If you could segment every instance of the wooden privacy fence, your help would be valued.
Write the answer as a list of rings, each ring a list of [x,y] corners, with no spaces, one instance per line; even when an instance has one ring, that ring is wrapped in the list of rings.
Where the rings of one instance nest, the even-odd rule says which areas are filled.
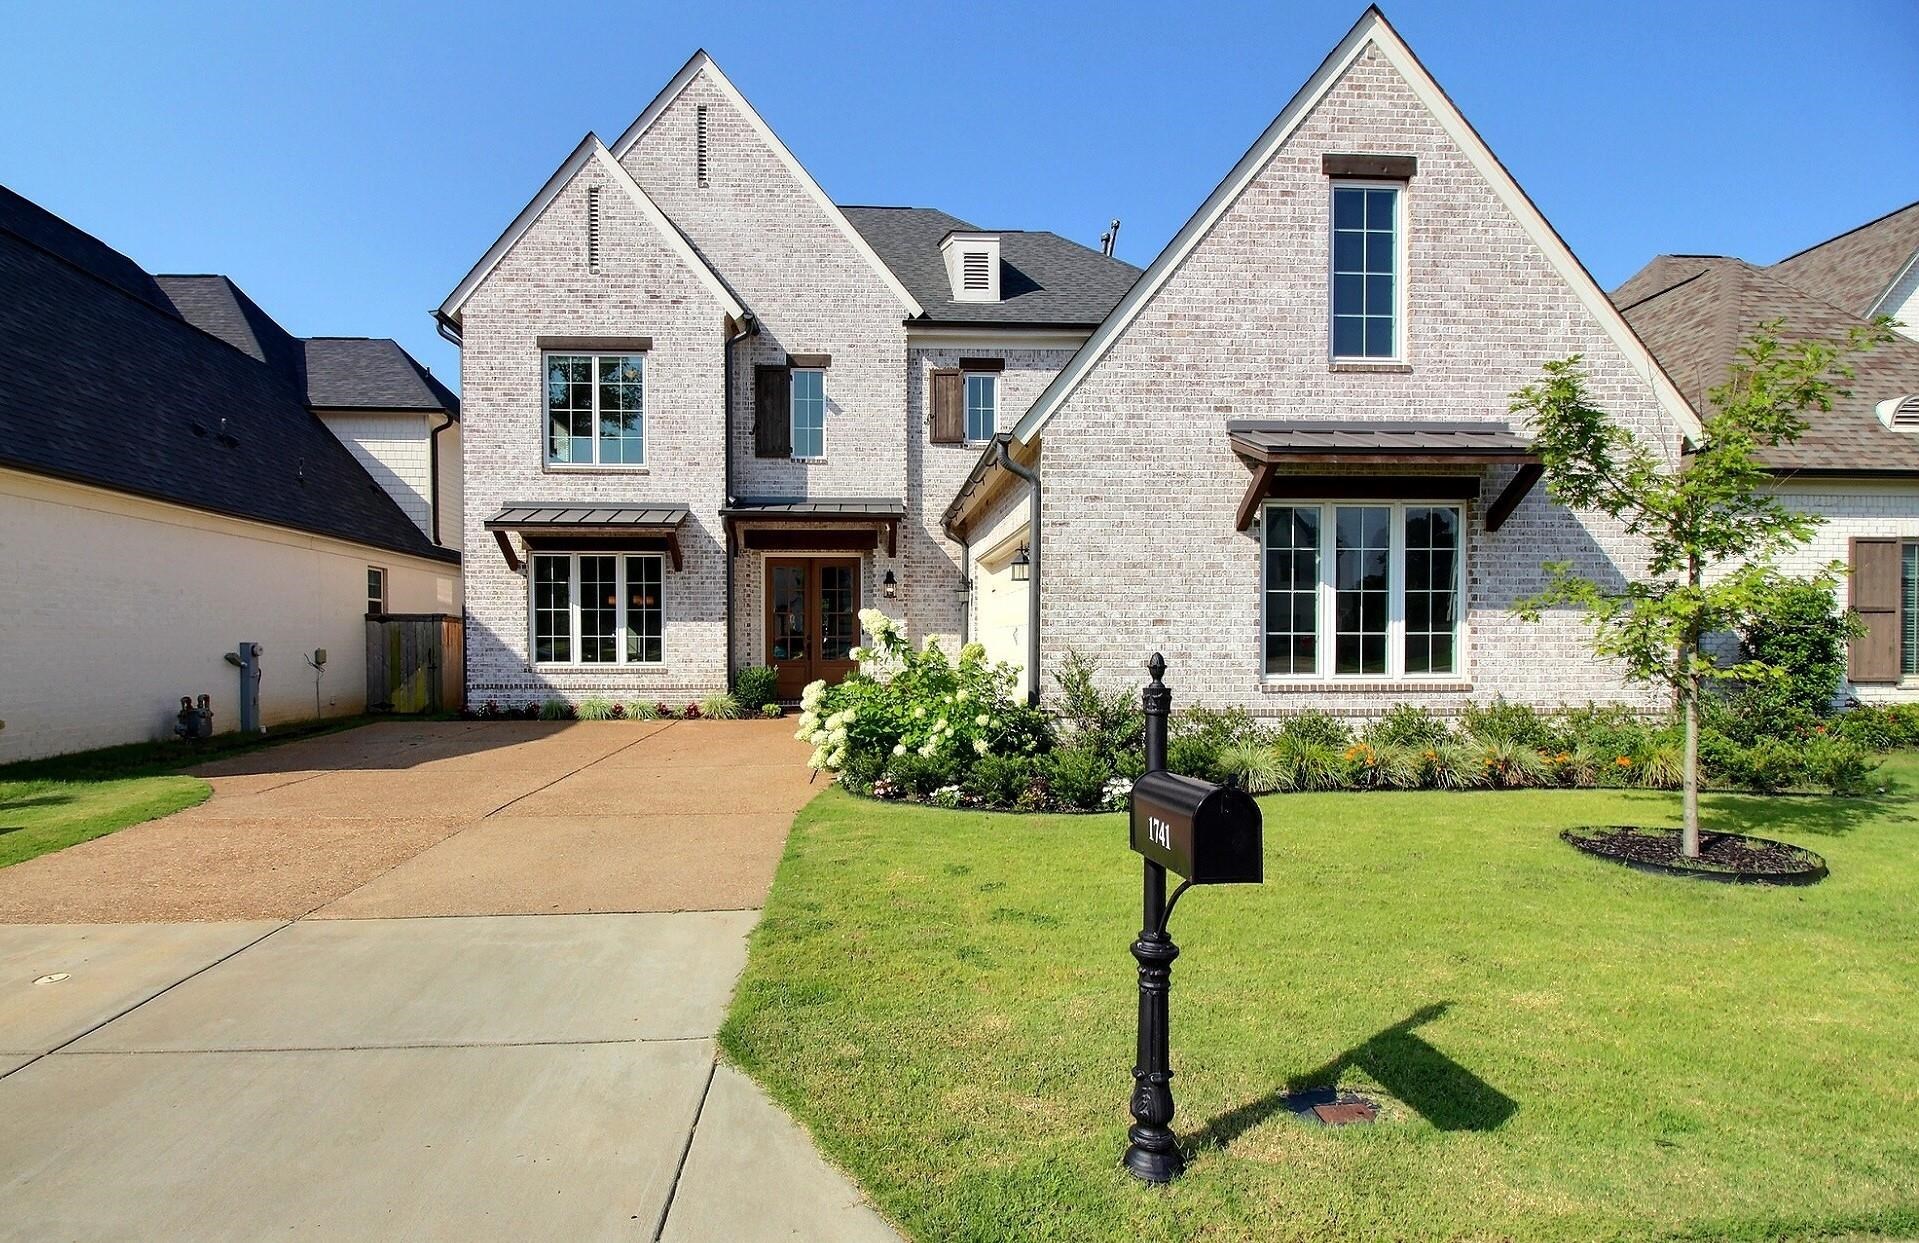
[[[463,619],[444,614],[379,614],[366,618],[367,710],[401,713],[435,713],[459,710],[463,705]]]

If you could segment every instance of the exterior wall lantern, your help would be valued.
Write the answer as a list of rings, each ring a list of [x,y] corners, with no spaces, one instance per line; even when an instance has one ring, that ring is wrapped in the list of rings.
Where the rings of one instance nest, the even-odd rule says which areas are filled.
[[[1010,563],[1011,569],[1011,580],[1015,582],[1029,582],[1031,561],[1027,545],[1022,544]]]
[[[896,598],[898,594],[898,581],[894,572],[890,569],[885,572],[882,582],[883,595],[889,599]]]

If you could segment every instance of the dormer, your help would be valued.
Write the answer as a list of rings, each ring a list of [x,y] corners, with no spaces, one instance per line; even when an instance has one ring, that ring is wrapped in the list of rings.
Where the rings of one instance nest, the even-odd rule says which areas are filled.
[[[954,300],[962,302],[1000,302],[1000,239],[999,234],[956,230],[948,233],[942,238],[940,246]]]

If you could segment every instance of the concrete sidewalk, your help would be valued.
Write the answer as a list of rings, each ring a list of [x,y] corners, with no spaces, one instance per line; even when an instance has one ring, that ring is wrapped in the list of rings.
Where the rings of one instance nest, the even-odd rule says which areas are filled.
[[[203,807],[0,872],[0,917],[45,908],[52,915],[274,910],[327,917],[197,922],[0,923],[0,1240],[251,1240],[290,1234],[320,1240],[897,1240],[895,1233],[749,1080],[715,1061],[715,1040],[793,812],[814,792],[785,722],[587,727],[490,725],[381,726],[245,757]],[[377,814],[394,800],[448,816],[425,833]],[[36,867],[50,895],[11,875]]]

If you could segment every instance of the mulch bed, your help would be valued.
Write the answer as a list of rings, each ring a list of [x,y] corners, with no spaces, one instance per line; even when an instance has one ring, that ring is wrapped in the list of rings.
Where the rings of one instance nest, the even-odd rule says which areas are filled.
[[[1817,854],[1785,843],[1734,833],[1701,832],[1701,856],[1689,859],[1680,854],[1680,830],[1629,826],[1597,826],[1563,831],[1561,838],[1583,852],[1641,870],[1732,883],[1811,884],[1827,876],[1825,861]]]

